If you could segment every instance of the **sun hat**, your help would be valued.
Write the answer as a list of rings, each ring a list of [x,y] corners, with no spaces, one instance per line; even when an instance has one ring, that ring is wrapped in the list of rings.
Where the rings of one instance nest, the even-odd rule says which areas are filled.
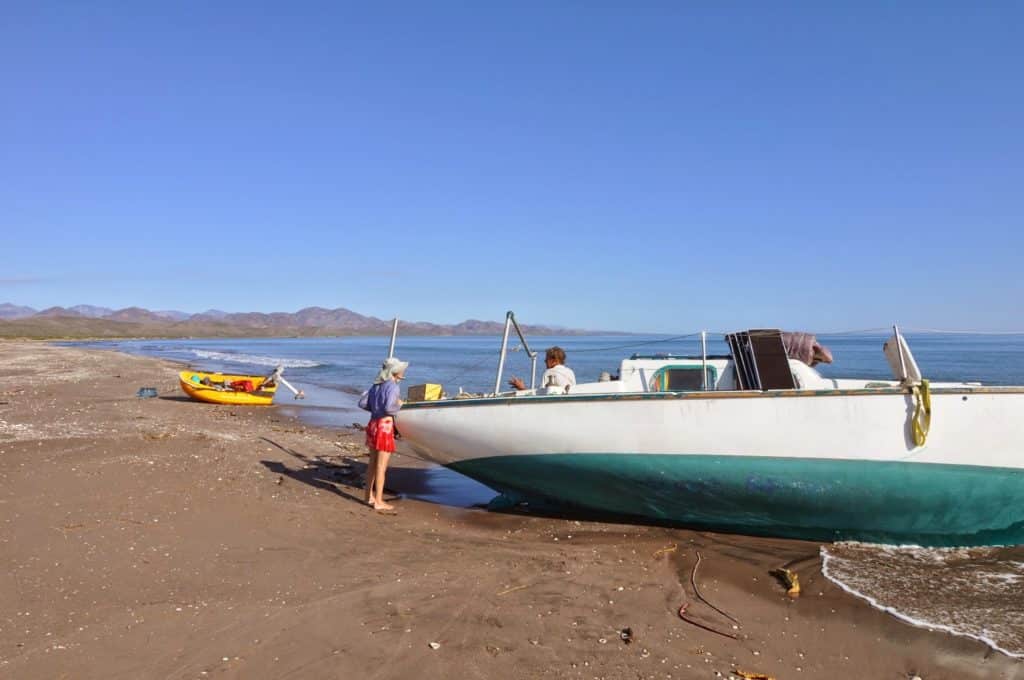
[[[382,363],[381,369],[374,380],[374,384],[379,384],[391,379],[392,376],[402,373],[408,368],[409,363],[398,359],[397,357],[390,357]]]

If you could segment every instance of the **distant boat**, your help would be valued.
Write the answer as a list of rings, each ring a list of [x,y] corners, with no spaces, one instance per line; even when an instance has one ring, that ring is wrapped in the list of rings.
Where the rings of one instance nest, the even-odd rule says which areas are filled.
[[[282,376],[283,369],[279,365],[271,375],[260,376],[212,373],[188,370],[179,372],[179,379],[182,390],[193,399],[209,403],[237,405],[271,405],[279,384],[283,384],[294,393],[297,400],[304,397],[303,391],[294,389]]]
[[[742,533],[820,540],[859,540],[937,545],[1024,544],[1024,387],[994,387],[971,383],[930,383],[922,379],[907,344],[897,329],[884,350],[897,380],[826,379],[804,361],[792,358],[779,331],[750,331],[729,335],[730,356],[633,356],[621,362],[618,379],[563,387],[501,392],[501,365],[493,394],[406,403],[397,419],[404,439],[421,455],[493,487],[514,501],[538,500],[596,513]]]

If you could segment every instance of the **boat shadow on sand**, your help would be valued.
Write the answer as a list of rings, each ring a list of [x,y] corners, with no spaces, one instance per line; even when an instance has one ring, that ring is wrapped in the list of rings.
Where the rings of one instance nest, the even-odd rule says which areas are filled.
[[[298,468],[292,468],[279,461],[261,460],[261,464],[271,472],[334,494],[363,506],[367,505],[362,497],[347,492],[341,485],[361,487],[365,476],[367,464],[344,457],[316,455],[308,455],[266,437],[260,437],[261,440],[300,461],[303,465]]]
[[[458,473],[430,463],[429,467],[392,465],[388,466],[386,492],[392,495],[388,500],[414,499],[455,508],[486,508],[493,499],[500,496],[496,491]],[[287,454],[303,465],[297,469],[279,461],[261,460],[261,464],[271,472],[365,505],[361,496],[368,465],[368,458],[351,454],[323,455],[308,454],[262,436],[262,441]],[[345,487],[360,489],[359,495],[353,495]]]
[[[513,499],[459,473],[441,466],[388,466],[386,491],[391,495],[389,501],[408,499],[423,501],[456,509],[486,511],[483,516],[473,512],[465,516],[466,521],[489,521],[484,518],[536,518],[669,529],[690,530],[703,536],[703,542],[729,546],[739,539],[743,551],[749,556],[753,541],[769,552],[777,550],[780,542],[801,545],[796,550],[801,560],[817,556],[817,543],[796,540],[749,536],[724,527],[704,526],[657,520],[645,517],[599,512],[535,498],[529,500]],[[315,455],[305,453],[262,436],[262,441],[282,451],[301,463],[301,467],[293,468],[279,461],[261,460],[262,464],[271,472],[334,494],[349,501],[365,505],[361,495],[367,467],[366,459],[359,460],[350,455]],[[345,488],[359,490],[357,496]]]
[[[199,402],[186,395],[176,394],[170,395],[160,395],[156,398],[162,401],[169,401],[183,403],[195,403],[193,404],[208,406],[200,402]]]
[[[455,471],[434,464],[407,466],[393,465],[388,466],[386,491],[393,496],[390,500],[413,499],[453,508],[487,510],[494,514],[518,516],[541,516],[559,519],[624,522],[624,517],[598,517],[591,513],[578,512],[573,509],[535,501],[531,503],[512,502],[500,493]],[[308,454],[266,437],[260,437],[262,441],[289,455],[301,464],[297,469],[279,461],[261,460],[261,464],[271,472],[365,505],[362,498],[347,491],[344,487],[352,487],[362,490],[368,466],[366,456]]]

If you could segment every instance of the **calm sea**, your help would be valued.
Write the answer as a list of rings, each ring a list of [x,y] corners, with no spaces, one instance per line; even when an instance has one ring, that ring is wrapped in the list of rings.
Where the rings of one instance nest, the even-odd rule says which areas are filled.
[[[845,589],[908,622],[978,639],[1007,654],[1024,658],[1024,547],[945,549],[841,543],[821,547],[826,576]],[[260,374],[283,364],[287,379],[307,392],[307,400],[294,403],[283,392],[277,397],[281,409],[317,424],[344,426],[364,418],[355,406],[357,395],[367,388],[387,351],[387,337],[352,338],[169,340],[143,340],[82,343],[91,346],[185,362],[198,369]],[[905,334],[924,376],[936,381],[979,381],[990,385],[1024,384],[1024,335]],[[399,337],[395,354],[410,363],[406,384],[438,382],[452,395],[461,388],[470,392],[493,391],[500,343],[499,337]],[[699,337],[633,336],[540,337],[530,341],[535,351],[556,344],[564,348],[579,381],[596,380],[602,371],[617,373],[620,360],[634,353],[700,354]],[[881,349],[886,335],[818,335],[833,352],[835,363],[818,368],[828,377],[892,378]],[[529,361],[521,349],[509,355],[504,376],[529,376]],[[451,499],[486,501],[487,489],[468,481],[461,491],[452,488]],[[709,335],[708,354],[727,354],[724,342]],[[447,477],[439,483],[454,486]]]
[[[290,381],[352,395],[367,388],[387,351],[388,337],[351,337],[343,338],[140,340],[83,343],[92,346],[186,362],[199,368],[257,374],[282,364]],[[995,336],[922,334],[905,334],[924,375],[934,381],[964,380],[1003,384],[1024,384],[1024,335]],[[493,390],[500,346],[500,337],[399,337],[395,354],[411,363],[406,383],[440,382],[448,392]],[[554,344],[565,348],[569,364],[581,382],[596,380],[602,371],[617,372],[620,360],[632,354],[700,354],[699,336],[570,336],[534,338],[530,347],[540,352],[538,373],[543,370],[543,349]],[[835,363],[817,367],[826,377],[859,377],[885,379],[892,377],[881,351],[886,335],[817,336],[833,352]],[[518,344],[511,342],[505,375],[528,376],[530,363]],[[709,334],[707,352],[712,355],[729,353],[721,338]],[[308,405],[325,406],[348,402],[320,392]]]

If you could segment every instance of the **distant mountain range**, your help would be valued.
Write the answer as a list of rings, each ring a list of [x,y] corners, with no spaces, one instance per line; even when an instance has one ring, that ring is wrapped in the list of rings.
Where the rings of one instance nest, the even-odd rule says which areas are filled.
[[[152,311],[137,306],[117,310],[89,305],[77,305],[73,307],[52,307],[42,310],[5,303],[0,305],[0,336],[9,337],[188,337],[376,335],[391,333],[391,321],[360,314],[345,308],[328,309],[320,307],[308,307],[293,313],[281,312],[262,313],[258,312],[230,313],[212,309],[195,314],[172,310]],[[437,324],[426,322],[400,322],[399,333],[409,335],[494,335],[502,332],[505,322],[472,320],[455,324]],[[523,326],[524,331],[537,335],[565,334],[576,335],[590,332],[549,326]]]

